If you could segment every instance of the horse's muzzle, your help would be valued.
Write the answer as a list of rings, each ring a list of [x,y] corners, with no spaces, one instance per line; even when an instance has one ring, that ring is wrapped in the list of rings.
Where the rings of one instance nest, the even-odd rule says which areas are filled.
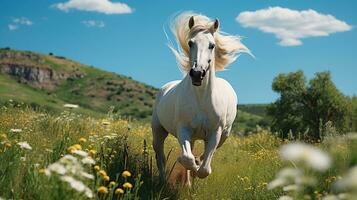
[[[189,73],[190,76],[192,81],[192,84],[196,86],[200,86],[202,83],[202,81],[206,74],[206,71],[205,70],[199,71],[197,71],[193,69],[191,69]]]

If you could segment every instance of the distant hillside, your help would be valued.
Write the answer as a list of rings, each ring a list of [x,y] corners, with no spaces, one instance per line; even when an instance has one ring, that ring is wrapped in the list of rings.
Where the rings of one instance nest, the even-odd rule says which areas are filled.
[[[268,104],[239,104],[238,107],[239,110],[256,115],[263,117],[265,117],[267,114],[267,108]]]
[[[55,55],[51,53],[47,55],[26,51],[20,51],[7,48],[2,48],[0,51],[0,104],[8,103],[11,98],[13,104],[23,103],[34,108],[39,108],[55,112],[60,112],[64,110],[64,104],[70,103],[79,105],[79,108],[73,111],[93,115],[102,115],[108,112],[112,107],[114,112],[124,117],[129,117],[146,120],[150,119],[155,96],[157,89],[124,76],[113,73],[106,72],[102,70],[73,61],[64,57]],[[244,104],[246,105],[238,105],[239,112],[234,127],[235,132],[244,133],[255,130],[257,124],[264,127],[267,126],[265,111],[266,105]]]
[[[63,105],[67,103],[76,104],[80,106],[79,112],[89,113],[93,114],[98,113],[106,113],[113,105],[114,111],[123,116],[130,116],[139,119],[149,118],[150,117],[155,95],[157,90],[152,87],[118,74],[106,72],[102,70],[73,61],[63,57],[51,54],[47,55],[25,51],[19,51],[6,48],[0,49],[0,103],[11,99],[16,102],[23,102],[34,107],[42,107],[54,111],[59,111],[63,110]]]

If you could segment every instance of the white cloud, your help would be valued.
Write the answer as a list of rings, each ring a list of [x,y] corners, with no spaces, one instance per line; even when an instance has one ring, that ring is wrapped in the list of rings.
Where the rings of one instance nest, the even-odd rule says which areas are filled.
[[[132,13],[133,9],[128,6],[127,4],[118,2],[112,2],[109,0],[69,0],[69,1],[62,3],[54,4],[53,6],[58,9],[67,12],[71,9],[75,9],[83,11],[90,11],[103,13],[108,14],[123,14]]]
[[[267,33],[272,33],[280,40],[279,44],[283,46],[297,46],[302,44],[301,39],[310,37],[327,36],[333,33],[348,31],[352,29],[352,26],[343,21],[338,20],[334,16],[327,14],[327,15],[319,13],[311,9],[301,11],[278,7],[269,7],[269,8],[253,11],[249,11],[241,12],[235,19],[244,27],[256,28]]]
[[[22,18],[17,18],[13,19],[13,22],[17,24],[25,25],[30,26],[34,23],[25,17],[20,17]]]
[[[21,25],[28,26],[34,25],[33,24],[33,22],[25,17],[20,17],[22,18],[15,18],[13,19],[11,24],[8,25],[8,29],[11,31],[17,30]]]
[[[18,29],[18,26],[13,24],[9,24],[8,27],[10,31],[14,31],[14,30]]]
[[[101,28],[105,27],[105,23],[102,21],[90,20],[89,20],[82,21],[83,24],[88,27],[94,27]]]

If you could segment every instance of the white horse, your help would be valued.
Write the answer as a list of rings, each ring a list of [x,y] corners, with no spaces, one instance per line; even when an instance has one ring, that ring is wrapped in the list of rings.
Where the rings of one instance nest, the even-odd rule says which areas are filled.
[[[188,171],[188,185],[189,183],[189,170],[195,171],[199,178],[206,178],[211,172],[211,161],[215,150],[221,146],[229,135],[234,120],[236,116],[237,96],[230,84],[224,79],[216,77],[216,71],[223,70],[226,66],[234,61],[241,52],[245,52],[249,53],[249,51],[240,41],[240,37],[225,34],[219,31],[219,22],[217,19],[213,21],[205,16],[193,13],[183,13],[176,18],[172,31],[173,31],[182,49],[176,51],[171,45],[170,47],[186,75],[183,80],[170,82],[164,85],[157,95],[152,118],[153,145],[156,155],[156,159],[161,179],[165,181],[165,165],[164,142],[169,133],[173,134],[177,139],[182,149],[182,155],[177,159]],[[203,140],[205,144],[204,154],[201,157],[201,162],[196,162],[192,150],[194,142],[199,139]]]

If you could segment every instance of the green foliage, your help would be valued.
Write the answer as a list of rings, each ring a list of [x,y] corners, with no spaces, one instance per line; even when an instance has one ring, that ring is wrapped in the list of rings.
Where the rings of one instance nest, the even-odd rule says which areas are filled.
[[[303,134],[312,139],[322,139],[326,134],[326,130],[325,125],[329,122],[336,128],[338,132],[343,132],[349,130],[349,125],[347,124],[349,113],[349,107],[348,98],[343,95],[336,87],[332,81],[331,76],[329,72],[324,72],[316,73],[315,77],[307,83],[302,71],[298,71],[290,73],[278,75],[274,80],[272,86],[273,90],[280,94],[280,98],[269,106],[268,113],[272,118],[272,131],[277,132],[285,138],[286,138],[289,132],[293,132],[295,138],[298,138],[297,134]]]

